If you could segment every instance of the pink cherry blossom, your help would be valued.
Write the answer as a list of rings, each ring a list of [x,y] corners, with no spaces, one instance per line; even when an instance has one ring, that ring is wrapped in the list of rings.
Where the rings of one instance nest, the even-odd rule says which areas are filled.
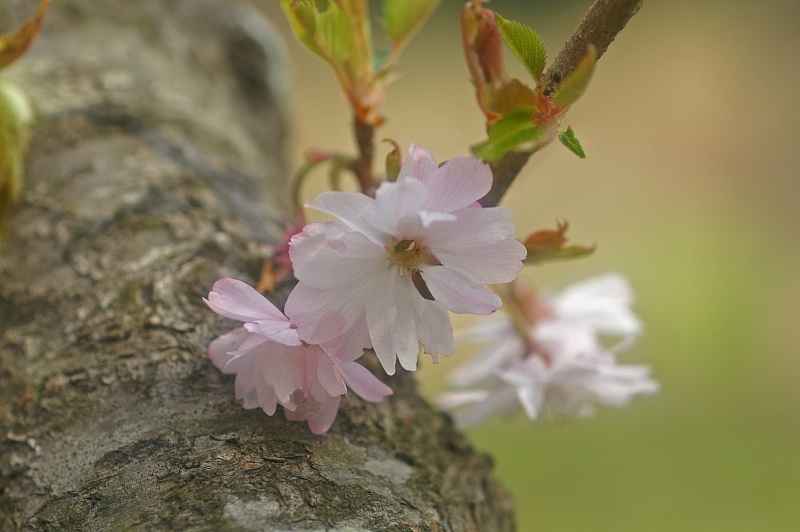
[[[329,342],[336,338],[345,346],[373,347],[387,373],[394,374],[397,359],[408,370],[416,369],[420,343],[436,362],[439,354],[450,356],[455,350],[448,311],[459,313],[491,314],[503,305],[498,296],[485,288],[485,284],[508,283],[517,276],[526,253],[524,246],[512,238],[516,230],[508,223],[514,216],[505,208],[481,208],[477,202],[491,188],[492,176],[488,166],[471,157],[457,157],[439,166],[428,151],[412,145],[396,182],[384,182],[379,188],[374,199],[360,193],[328,192],[319,196],[312,207],[336,216],[342,221],[310,224],[290,241],[290,255],[299,283],[287,301],[286,310],[304,340],[313,343]]]
[[[498,413],[512,413],[521,408],[533,420],[566,418],[591,414],[594,402],[618,406],[626,405],[634,395],[654,393],[660,388],[650,377],[650,367],[638,365],[618,365],[615,352],[631,344],[633,336],[641,332],[641,324],[629,307],[632,301],[632,291],[623,276],[612,274],[593,278],[570,287],[554,297],[539,299],[521,289],[514,292],[518,326],[504,316],[482,326],[469,337],[475,340],[492,340],[486,349],[469,364],[454,372],[452,383],[458,390],[440,395],[439,403],[442,408],[455,411],[455,421],[464,426],[474,425]],[[626,338],[613,349],[604,348],[599,335],[608,335]]]
[[[328,430],[335,419],[342,396],[347,392],[348,387],[365,400],[378,402],[393,392],[365,368],[354,361],[360,354],[347,353],[348,360],[340,358],[329,346],[303,343],[287,318],[270,302],[246,283],[232,279],[221,279],[215,283],[206,302],[210,308],[222,316],[245,322],[244,327],[239,327],[213,340],[208,347],[209,356],[216,367],[226,374],[235,374],[235,394],[246,409],[261,407],[269,416],[274,414],[278,404],[282,405],[287,419],[307,422],[312,433],[323,434]]]

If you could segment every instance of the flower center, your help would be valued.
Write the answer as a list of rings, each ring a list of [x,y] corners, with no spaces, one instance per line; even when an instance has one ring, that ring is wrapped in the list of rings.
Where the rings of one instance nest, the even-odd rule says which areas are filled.
[[[392,248],[388,248],[392,263],[404,269],[411,271],[418,269],[421,264],[435,264],[435,260],[428,250],[417,241],[412,239],[403,239],[398,241]]]

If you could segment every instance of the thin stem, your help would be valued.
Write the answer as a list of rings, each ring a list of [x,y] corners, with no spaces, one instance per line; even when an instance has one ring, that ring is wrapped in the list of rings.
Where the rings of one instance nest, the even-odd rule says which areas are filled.
[[[360,184],[363,193],[373,197],[377,186],[373,174],[374,139],[375,126],[367,122],[357,113],[354,120],[354,130],[359,152],[359,156],[354,163],[354,172]]]
[[[640,9],[644,0],[596,0],[589,9],[578,27],[568,40],[543,78],[542,87],[549,87],[554,83],[553,75],[558,71],[557,79],[564,79],[573,71],[585,55],[588,43],[596,47],[598,60],[616,36],[626,25],[632,16]],[[495,206],[499,203],[506,191],[527,162],[532,153],[508,152],[499,160],[491,163],[493,174],[493,185],[491,191],[479,202],[485,207]]]

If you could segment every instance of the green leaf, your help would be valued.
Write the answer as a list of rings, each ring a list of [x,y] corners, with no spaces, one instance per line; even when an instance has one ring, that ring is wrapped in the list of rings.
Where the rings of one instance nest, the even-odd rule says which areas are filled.
[[[281,6],[288,19],[297,38],[313,53],[332,64],[335,68],[342,67],[351,54],[354,43],[353,32],[355,31],[348,22],[347,18],[337,3],[332,1],[327,2],[323,11],[320,10],[315,0],[281,0]]]
[[[392,41],[397,44],[401,44],[412,36],[417,31],[438,5],[441,0],[383,0],[383,24]]]
[[[3,237],[8,216],[19,195],[24,172],[24,158],[27,147],[32,113],[26,97],[14,86],[7,82],[0,80],[0,247],[2,247]]]
[[[570,126],[565,132],[559,130],[558,137],[560,142],[572,152],[580,158],[585,158],[585,153],[579,141],[575,136]]]
[[[596,48],[590,44],[587,49],[587,53],[572,73],[562,82],[552,100],[553,104],[560,107],[566,107],[571,105],[577,101],[584,93],[590,81],[594,71],[597,59],[597,55]]]
[[[472,147],[473,154],[489,162],[497,161],[510,151],[533,152],[539,147],[539,142],[547,128],[534,126],[531,122],[532,108],[526,107],[521,107],[506,115],[490,128],[488,140]]]
[[[495,12],[495,18],[504,41],[514,54],[522,62],[538,85],[540,81],[545,66],[546,56],[546,48],[536,33],[529,27],[519,22],[506,20]]]

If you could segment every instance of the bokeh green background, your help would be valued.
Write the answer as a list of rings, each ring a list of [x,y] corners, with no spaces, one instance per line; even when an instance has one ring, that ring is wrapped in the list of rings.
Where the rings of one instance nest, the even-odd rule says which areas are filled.
[[[588,154],[582,161],[555,144],[534,157],[503,203],[515,212],[520,233],[553,226],[556,218],[570,220],[572,241],[599,245],[591,258],[544,266],[526,272],[540,287],[558,287],[597,273],[617,270],[628,275],[638,294],[636,309],[646,324],[646,333],[622,360],[650,364],[663,389],[659,395],[637,399],[626,409],[601,408],[595,417],[542,431],[523,418],[498,420],[468,432],[477,447],[495,457],[498,475],[516,498],[520,531],[800,531],[800,234],[800,99],[798,93],[800,3],[793,0],[738,1],[648,0],[601,60],[589,92],[569,113],[563,125],[572,125]],[[467,152],[468,146],[482,139],[483,124],[473,99],[457,36],[460,1],[446,0],[406,53],[384,110],[389,122],[381,133],[406,145],[412,142],[430,149],[440,161]],[[291,158],[297,164],[304,149],[311,146],[352,152],[347,113],[327,69],[287,38],[293,84],[290,112],[292,129]],[[494,1],[488,7],[534,27],[555,55],[584,13],[590,1]],[[458,362],[457,356],[436,366],[426,363],[419,374],[431,398]],[[282,32],[287,26],[273,0],[259,2]]]

